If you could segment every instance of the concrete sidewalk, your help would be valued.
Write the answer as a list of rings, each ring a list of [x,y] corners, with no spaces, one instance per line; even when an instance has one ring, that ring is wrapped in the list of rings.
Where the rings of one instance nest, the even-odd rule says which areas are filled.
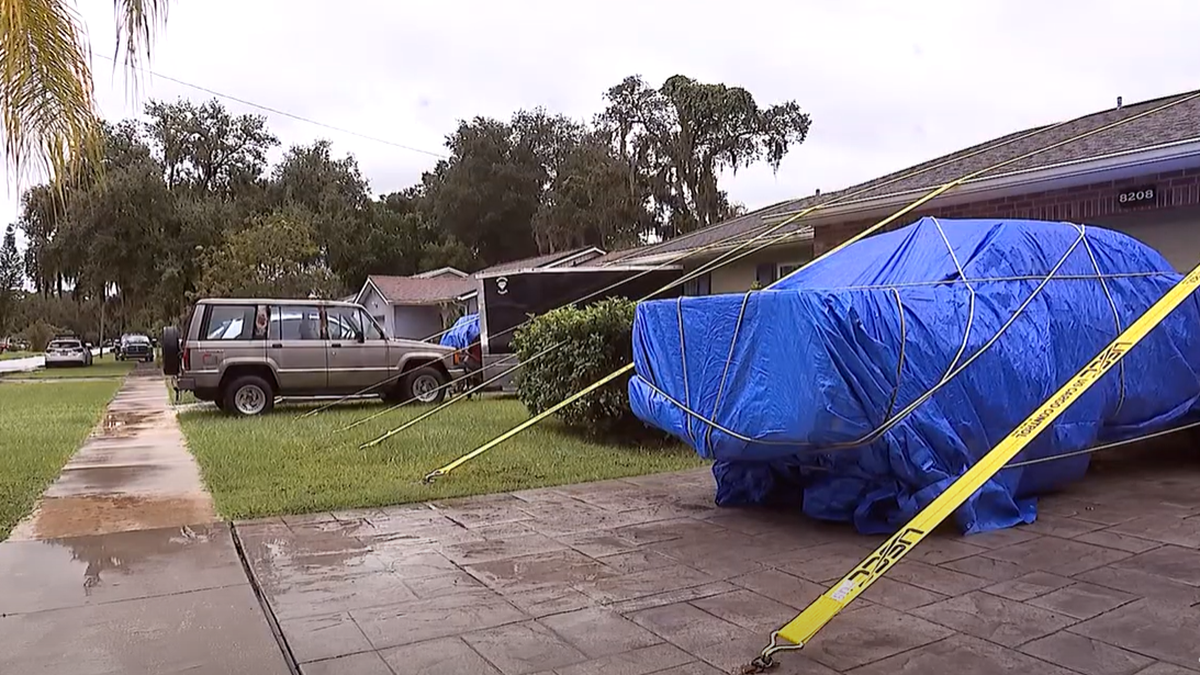
[[[215,522],[217,518],[212,500],[203,485],[197,463],[188,450],[168,397],[168,392],[160,373],[145,365],[126,378],[99,425],[67,463],[57,480],[48,488],[30,516],[15,527],[9,540],[49,539]]]
[[[227,523],[35,541],[11,541],[0,544],[0,673],[31,675],[112,675],[130,673],[166,673],[284,675],[289,671],[235,551]]]
[[[290,671],[238,555],[229,524],[220,523],[169,404],[162,375],[145,366],[127,377],[102,421],[43,496],[33,514],[18,525],[0,551],[0,673],[93,675],[124,673],[250,673],[254,675],[282,675]]]

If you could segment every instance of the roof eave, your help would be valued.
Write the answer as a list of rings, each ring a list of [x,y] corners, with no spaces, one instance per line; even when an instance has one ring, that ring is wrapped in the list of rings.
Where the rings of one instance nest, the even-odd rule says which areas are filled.
[[[606,264],[612,267],[653,265],[680,261],[695,254],[702,249],[706,252],[717,253],[727,252],[745,246],[749,243],[753,242],[756,235],[750,232],[733,235],[739,239],[717,246],[699,246],[646,256],[631,256]],[[775,238],[780,240],[771,245],[793,244],[810,240],[814,237],[810,226],[800,230],[795,231],[786,236],[782,233],[772,233],[762,239]]]
[[[1009,172],[970,180],[929,203],[976,201],[981,197],[998,192],[1019,192],[1031,186],[1040,185],[1044,190],[1070,186],[1062,183],[1083,184],[1094,182],[1099,174],[1128,173],[1133,176],[1148,165],[1163,165],[1162,171],[1172,170],[1171,166],[1182,163],[1188,164],[1200,157],[1200,137],[1192,139],[1040,167]],[[870,213],[883,208],[899,207],[912,203],[917,196],[928,193],[939,186],[928,186],[871,198],[852,201],[836,206],[821,209],[805,220],[815,224],[851,220],[858,215]],[[763,219],[769,224],[795,216],[797,212],[775,214]]]

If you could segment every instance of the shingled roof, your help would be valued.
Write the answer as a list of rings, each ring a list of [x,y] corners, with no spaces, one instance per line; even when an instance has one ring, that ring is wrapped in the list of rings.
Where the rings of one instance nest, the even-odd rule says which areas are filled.
[[[658,244],[613,252],[595,262],[610,263],[666,253],[686,251],[724,241],[734,244],[748,239],[765,227],[778,222],[782,215],[841,198],[839,205],[928,190],[985,168],[1067,140],[1073,137],[1193,95],[1193,91],[1145,101],[1086,115],[1059,125],[1045,125],[1010,134],[835,192],[781,202],[727,221]],[[1200,98],[1193,98],[1173,107],[1043,152],[981,175],[977,180],[981,181],[1023,171],[1042,169],[1200,138]],[[780,229],[779,234],[790,231],[800,240],[811,233],[810,225],[799,222]]]
[[[372,275],[367,278],[390,303],[402,305],[428,305],[449,302],[475,289],[475,279],[454,276],[418,277]]]
[[[589,247],[542,255],[490,266],[470,276],[448,267],[412,276],[369,275],[368,279],[390,303],[397,305],[421,305],[440,304],[453,301],[476,290],[476,275],[510,272],[515,270],[546,267],[593,249]]]

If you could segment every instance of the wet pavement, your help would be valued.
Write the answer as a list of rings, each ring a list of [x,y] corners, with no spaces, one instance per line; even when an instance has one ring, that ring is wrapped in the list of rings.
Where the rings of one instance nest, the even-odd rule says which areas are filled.
[[[16,526],[9,540],[49,539],[208,523],[217,520],[211,497],[203,487],[199,468],[186,446],[161,375],[151,366],[143,366],[127,379],[107,410],[103,420],[65,466],[57,480],[45,492],[32,514]]]
[[[34,510],[0,546],[0,673],[94,675],[125,673],[166,673],[283,675],[290,670],[236,549],[231,526],[219,522],[169,404],[161,373],[146,365],[127,377],[99,426],[70,460]]]
[[[0,374],[26,372],[33,371],[44,366],[45,360],[43,355],[38,355],[19,359],[10,359],[0,360]],[[101,351],[98,349],[92,349],[93,355],[97,357],[101,356]]]
[[[273,609],[291,652],[306,675],[529,674],[703,675],[735,671],[759,652],[769,636],[863,558],[880,541],[838,525],[818,523],[793,513],[714,508],[712,477],[702,470],[426,504],[238,523],[251,569]],[[1104,455],[1086,480],[1041,502],[1041,517],[1034,525],[965,538],[949,531],[931,536],[830,624],[802,652],[783,655],[777,673],[872,675],[876,673],[1009,673],[1125,675],[1179,675],[1200,672],[1200,465],[1194,452]]]
[[[11,541],[0,544],[0,673],[93,675],[125,673],[251,673],[255,675],[284,675],[289,670],[236,553],[227,523],[35,541]]]

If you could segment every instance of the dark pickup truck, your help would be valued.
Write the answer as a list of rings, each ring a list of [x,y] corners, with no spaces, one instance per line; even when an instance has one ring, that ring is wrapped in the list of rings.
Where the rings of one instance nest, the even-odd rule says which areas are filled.
[[[150,362],[154,361],[155,355],[153,346],[149,337],[142,335],[126,335],[121,338],[116,356],[118,360],[122,361],[127,360],[137,360],[145,362]]]

